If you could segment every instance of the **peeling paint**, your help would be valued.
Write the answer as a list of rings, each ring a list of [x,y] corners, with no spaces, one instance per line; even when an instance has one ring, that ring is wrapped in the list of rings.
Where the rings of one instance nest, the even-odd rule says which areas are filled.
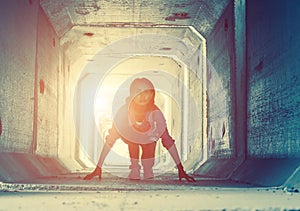
[[[259,72],[263,69],[264,63],[263,59],[261,59],[259,63],[255,68],[255,70]]]
[[[165,18],[165,20],[170,21],[182,20],[189,19],[191,18],[188,13],[184,12],[176,12],[178,13],[174,13],[170,16]]]
[[[76,8],[75,6],[75,11],[76,13],[81,15],[85,15],[89,14],[93,12],[98,12],[96,11],[100,10],[100,6],[96,3],[98,2],[81,2],[81,4],[80,2]]]
[[[198,3],[197,0],[195,0],[185,3],[175,3],[174,7],[175,6],[177,8],[184,8],[188,6],[190,6],[196,3]]]
[[[168,51],[172,49],[173,48],[167,47],[164,47],[160,48],[160,50],[164,50]]]
[[[228,23],[228,19],[225,19],[224,24],[224,31],[227,32],[228,30],[228,26],[229,28]]]
[[[0,116],[0,137],[2,134],[2,121]]]
[[[184,3],[180,4],[175,4],[174,6],[177,8],[182,8],[186,7],[186,4]]]
[[[221,136],[223,140],[225,133],[226,129],[225,124],[223,121],[222,132],[222,136]]]

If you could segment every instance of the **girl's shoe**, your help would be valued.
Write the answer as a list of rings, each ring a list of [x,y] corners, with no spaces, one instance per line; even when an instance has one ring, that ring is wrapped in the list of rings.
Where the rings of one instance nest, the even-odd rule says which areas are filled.
[[[153,179],[154,177],[153,169],[152,168],[150,169],[145,169],[144,167],[144,179]]]
[[[98,176],[98,179],[101,180],[102,174],[102,170],[101,168],[97,166],[93,172],[89,174],[84,177],[84,180],[90,180],[95,177]]]
[[[140,180],[140,169],[141,169],[140,165],[136,164],[132,165],[129,167],[131,170],[128,176],[128,179],[133,180]]]

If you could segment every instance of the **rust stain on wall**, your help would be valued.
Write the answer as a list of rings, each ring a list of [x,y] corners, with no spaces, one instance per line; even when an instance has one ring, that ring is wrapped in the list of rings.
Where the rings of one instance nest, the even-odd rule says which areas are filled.
[[[84,35],[90,37],[94,35],[94,33],[89,32],[85,32],[87,33],[84,33]]]

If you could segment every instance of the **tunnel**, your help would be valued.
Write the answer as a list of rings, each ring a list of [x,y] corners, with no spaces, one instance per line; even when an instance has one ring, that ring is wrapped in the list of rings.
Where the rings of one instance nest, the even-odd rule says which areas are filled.
[[[92,170],[96,165],[108,131],[112,124],[113,112],[124,102],[129,91],[129,84],[135,78],[146,77],[152,81],[156,90],[155,101],[165,115],[169,131],[174,139],[185,170],[196,178],[209,178],[267,187],[283,187],[300,189],[300,76],[299,26],[300,6],[299,1],[243,0],[158,0],[116,1],[80,0],[13,0],[1,2],[0,13],[0,72],[0,180],[2,184],[14,184],[62,175],[82,175]],[[127,177],[129,160],[125,144],[118,140],[103,165],[104,172],[119,177]],[[176,171],[174,164],[160,142],[157,143],[154,171],[156,175],[172,174]]]

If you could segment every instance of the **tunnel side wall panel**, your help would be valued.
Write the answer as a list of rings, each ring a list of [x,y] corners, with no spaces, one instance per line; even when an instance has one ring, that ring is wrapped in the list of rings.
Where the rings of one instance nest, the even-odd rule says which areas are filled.
[[[0,13],[0,44],[1,48],[0,53],[0,119],[1,126],[0,137],[0,151],[27,152],[29,151],[32,139],[33,118],[34,86],[35,55],[36,53],[36,33],[38,2],[34,1],[31,5],[28,1],[19,1],[14,0],[10,1],[1,2]]]
[[[218,21],[207,41],[207,57],[208,61],[207,70],[207,91],[208,101],[207,105],[208,115],[208,156],[215,156],[219,158],[230,157],[232,156],[232,143],[229,141],[233,139],[232,123],[233,115],[231,110],[232,98],[230,94],[232,92],[231,81],[231,72],[234,53],[233,48],[233,35],[234,31],[233,24],[233,8],[231,3],[229,5]]]
[[[207,98],[208,128],[207,126],[208,140],[207,146],[208,154],[208,160],[197,170],[193,173],[206,177],[225,178],[229,178],[233,171],[242,163],[242,159],[235,159],[234,154],[234,116],[234,110],[232,106],[234,105],[234,63],[234,28],[233,3],[230,3],[225,10],[207,39],[207,90],[208,100]]]
[[[38,35],[37,39],[38,45],[38,109],[37,136],[37,153],[41,155],[57,156],[58,144],[58,126],[61,122],[58,118],[58,94],[62,94],[58,92],[59,61],[59,40],[55,32],[42,9],[40,7],[39,11],[38,28]]]
[[[300,29],[297,21],[300,17],[300,2],[295,0],[276,3],[270,0],[264,1],[247,1],[247,41],[249,82],[248,103],[248,154],[253,157],[272,157],[276,158],[285,157],[299,157],[300,153],[300,96],[299,92],[300,88],[300,68],[299,70],[300,62],[300,39],[299,35]]]

